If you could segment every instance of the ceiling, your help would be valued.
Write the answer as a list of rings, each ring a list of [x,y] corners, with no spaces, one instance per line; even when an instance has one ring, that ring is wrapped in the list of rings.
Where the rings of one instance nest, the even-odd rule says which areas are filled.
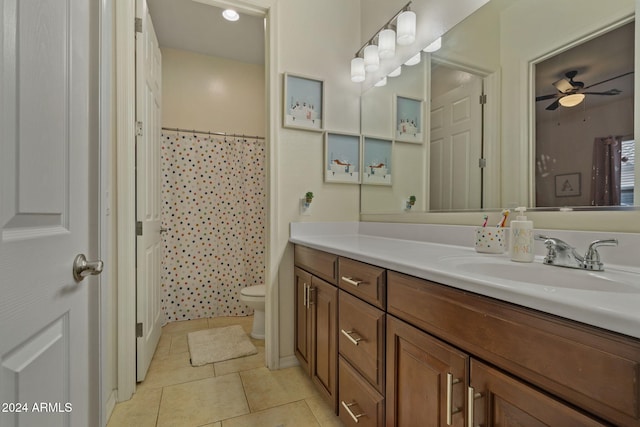
[[[583,82],[587,92],[603,92],[612,89],[618,89],[622,91],[619,95],[611,96],[587,95],[583,103],[572,109],[584,107],[589,108],[626,97],[634,96],[634,75],[632,74],[611,81],[586,88],[597,83],[634,70],[634,21],[621,27],[556,55],[537,64],[535,70],[535,95],[539,96],[557,93],[553,83],[565,77],[565,73],[573,70],[578,71],[573,80]],[[560,107],[552,112],[544,109],[555,100],[553,99],[536,102],[536,112],[540,118],[569,111],[573,108]]]
[[[245,14],[241,14],[239,20],[235,22],[226,21],[221,15],[223,9],[191,0],[147,0],[148,5],[158,40],[161,48],[171,48],[190,51],[206,55],[219,57],[252,64],[264,64],[264,18]]]

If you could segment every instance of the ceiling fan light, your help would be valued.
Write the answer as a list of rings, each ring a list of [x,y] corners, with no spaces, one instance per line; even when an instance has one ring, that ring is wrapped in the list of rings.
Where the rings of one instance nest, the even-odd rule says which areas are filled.
[[[577,94],[573,94],[565,96],[559,99],[559,103],[564,107],[572,107],[576,106],[582,102],[584,100],[585,96],[584,94],[576,93]]]

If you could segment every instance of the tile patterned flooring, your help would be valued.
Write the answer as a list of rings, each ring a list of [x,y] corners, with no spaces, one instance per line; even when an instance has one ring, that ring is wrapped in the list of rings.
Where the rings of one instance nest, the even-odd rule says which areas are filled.
[[[257,355],[196,367],[190,366],[187,333],[204,329],[241,324],[248,334],[251,329],[253,317],[224,317],[168,323],[163,329],[160,341],[145,380],[138,384],[137,390],[131,400],[117,404],[106,427],[242,427],[246,426],[285,427],[319,426],[324,427],[343,426],[316,390],[310,379],[297,367],[271,371],[266,368],[264,362],[264,341],[251,339],[258,350]]]

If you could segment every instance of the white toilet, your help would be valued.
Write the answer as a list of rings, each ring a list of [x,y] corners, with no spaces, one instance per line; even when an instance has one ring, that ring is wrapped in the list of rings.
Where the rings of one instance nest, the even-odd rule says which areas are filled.
[[[254,317],[251,335],[252,338],[257,339],[265,339],[265,301],[266,285],[256,285],[243,288],[241,292],[240,300],[250,307],[254,310]]]

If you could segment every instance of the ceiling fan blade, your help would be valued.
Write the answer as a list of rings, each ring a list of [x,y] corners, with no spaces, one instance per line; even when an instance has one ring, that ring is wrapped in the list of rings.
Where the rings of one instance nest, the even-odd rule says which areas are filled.
[[[630,71],[613,77],[590,85],[586,87],[584,87],[585,90],[598,85],[629,75],[634,73],[634,71]]]
[[[617,95],[621,93],[622,93],[622,91],[618,89],[611,89],[611,90],[603,92],[581,92],[585,94],[596,95]]]
[[[540,101],[544,100],[551,99],[558,97],[558,94],[550,94],[548,95],[544,95],[536,97],[536,101]]]
[[[558,99],[551,104],[549,105],[544,109],[551,111],[556,110],[558,108],[559,104],[559,99]]]

